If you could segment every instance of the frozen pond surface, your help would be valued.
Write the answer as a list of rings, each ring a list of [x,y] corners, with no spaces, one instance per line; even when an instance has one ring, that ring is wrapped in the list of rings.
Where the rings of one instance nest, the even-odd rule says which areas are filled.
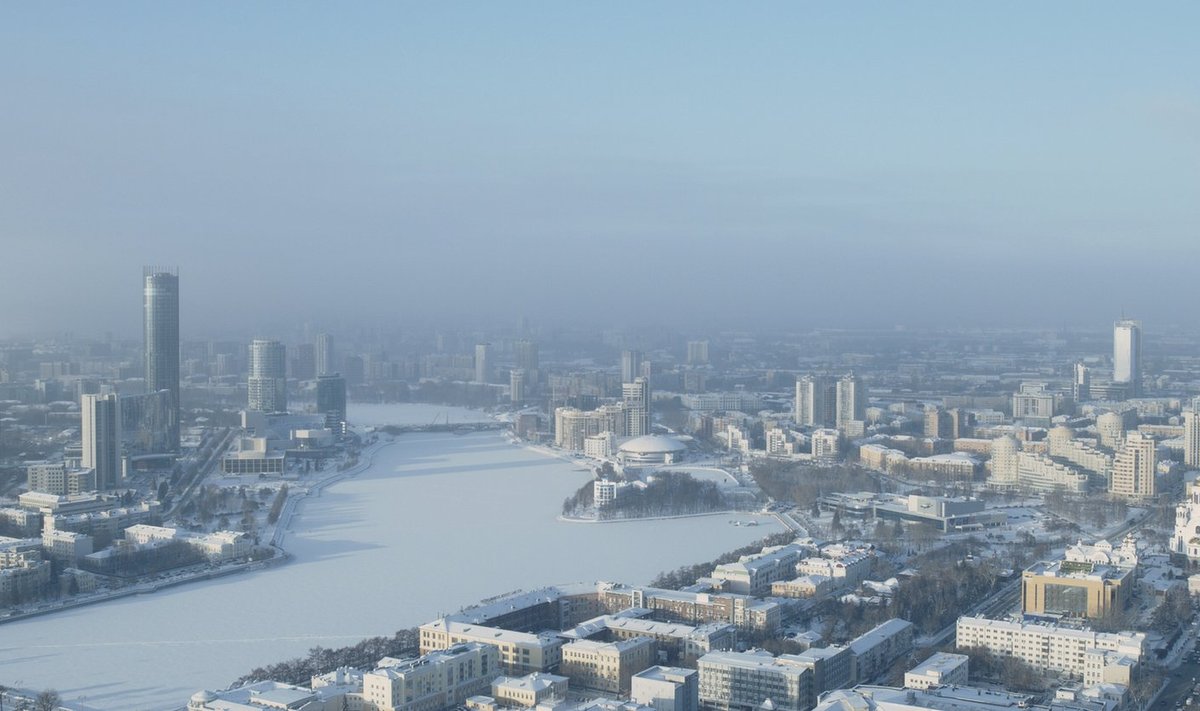
[[[221,688],[254,667],[304,654],[312,646],[336,647],[413,626],[495,594],[559,582],[603,579],[645,583],[661,570],[705,560],[781,529],[771,518],[751,528],[730,526],[724,517],[599,524],[558,522],[562,500],[591,477],[576,465],[511,445],[498,433],[467,434],[408,434],[380,451],[371,470],[331,487],[303,505],[284,544],[295,558],[284,566],[81,608],[0,626],[0,683],[29,688],[56,687],[65,698],[116,711],[180,708],[200,688]],[[357,423],[430,423],[439,412],[441,421],[472,421],[482,417],[467,410],[419,405],[350,406],[350,418]]]

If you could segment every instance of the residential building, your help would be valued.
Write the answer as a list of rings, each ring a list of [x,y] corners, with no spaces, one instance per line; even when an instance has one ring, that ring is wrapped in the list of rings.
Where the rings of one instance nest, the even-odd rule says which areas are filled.
[[[1109,489],[1110,494],[1130,499],[1142,499],[1152,497],[1156,494],[1155,476],[1157,465],[1155,440],[1139,431],[1131,431],[1127,435],[1121,449],[1114,457]]]
[[[1125,419],[1119,412],[1109,411],[1098,416],[1096,420],[1096,427],[1099,439],[1101,445],[1111,450],[1117,450],[1122,447],[1125,435]]]
[[[706,340],[698,340],[696,341],[688,341],[686,351],[686,361],[688,365],[707,365],[709,362],[709,342]]]
[[[760,597],[769,594],[773,582],[792,579],[795,575],[796,565],[803,557],[806,549],[802,546],[795,544],[765,548],[759,553],[741,557],[737,562],[718,565],[713,571],[711,577],[720,583],[723,591]]]
[[[1187,467],[1200,467],[1200,412],[1194,409],[1187,409],[1183,411],[1184,442],[1184,462]]]
[[[510,402],[516,405],[524,404],[527,396],[526,391],[527,370],[515,368],[509,372],[509,386]]]
[[[1054,415],[1054,409],[1055,399],[1053,394],[1048,392],[1046,383],[1021,383],[1018,392],[1012,396],[1012,407],[1013,419],[1024,423],[1028,426],[1037,426],[1048,427]]]
[[[478,642],[496,647],[499,651],[498,664],[503,673],[520,676],[534,672],[551,672],[558,669],[562,658],[563,641],[556,634],[549,632],[539,633],[519,632],[496,627],[442,618],[420,626],[420,653],[425,654],[462,644]]]
[[[839,379],[836,388],[836,417],[837,429],[848,436],[860,436],[865,432],[866,409],[868,399],[866,390],[861,377],[852,372]]]
[[[639,437],[651,434],[651,394],[648,378],[638,377],[634,381],[623,383],[622,388],[622,398],[625,410],[626,421],[625,434],[631,437]]]
[[[818,375],[805,375],[797,379],[795,393],[795,421],[798,426],[825,427],[833,427],[837,424],[836,411],[836,385],[831,377]]]
[[[97,490],[95,469],[68,469],[65,462],[54,462],[40,461],[27,463],[27,487],[30,491],[61,495],[75,495]]]
[[[879,625],[851,641],[848,645],[852,659],[852,678],[858,683],[868,683],[886,671],[895,660],[912,651],[915,626],[910,622],[896,617]]]
[[[829,460],[836,459],[839,455],[840,433],[837,429],[818,429],[811,434],[811,454],[814,459]]]
[[[1129,658],[1135,665],[1141,661],[1146,652],[1146,634],[1141,632],[1104,633],[1052,624],[992,620],[981,617],[959,617],[956,627],[956,645],[959,650],[981,649],[1001,657],[1014,658],[1040,669],[1064,673],[1083,678],[1086,683],[1101,683],[1105,666],[1116,664],[1121,657]],[[1117,656],[1110,658],[1092,651],[1116,652]],[[1097,667],[1097,660],[1104,662]]]

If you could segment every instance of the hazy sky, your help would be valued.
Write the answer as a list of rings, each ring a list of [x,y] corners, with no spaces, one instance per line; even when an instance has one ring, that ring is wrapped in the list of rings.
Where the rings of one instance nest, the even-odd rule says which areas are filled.
[[[140,265],[179,264],[185,337],[304,320],[475,316],[615,324],[645,321],[872,325],[988,323],[1104,326],[1122,307],[1146,320],[1196,326],[1200,228],[1200,2],[1174,3],[613,3],[7,2],[0,11],[0,334],[58,331],[140,333]]]

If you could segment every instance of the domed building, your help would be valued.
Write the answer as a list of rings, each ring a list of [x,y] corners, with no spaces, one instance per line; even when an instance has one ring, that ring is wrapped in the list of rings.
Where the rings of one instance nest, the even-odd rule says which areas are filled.
[[[219,697],[213,692],[206,690],[201,690],[192,695],[190,698],[188,706],[189,711],[200,711],[208,708],[208,703],[218,700]]]
[[[673,464],[682,460],[688,446],[673,437],[658,435],[646,435],[631,439],[619,446],[618,451],[618,460],[622,465],[634,467],[655,466]]]

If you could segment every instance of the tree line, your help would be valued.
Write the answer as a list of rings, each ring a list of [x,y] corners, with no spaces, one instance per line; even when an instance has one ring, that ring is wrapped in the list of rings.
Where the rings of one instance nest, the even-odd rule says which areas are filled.
[[[274,680],[297,685],[309,683],[313,676],[331,671],[341,667],[353,667],[361,669],[373,669],[378,660],[388,656],[401,658],[416,656],[419,652],[419,633],[417,627],[397,631],[392,637],[381,636],[365,639],[354,645],[333,649],[318,647],[311,648],[307,656],[294,658],[254,669],[237,680],[233,686],[239,686],[258,681]]]

